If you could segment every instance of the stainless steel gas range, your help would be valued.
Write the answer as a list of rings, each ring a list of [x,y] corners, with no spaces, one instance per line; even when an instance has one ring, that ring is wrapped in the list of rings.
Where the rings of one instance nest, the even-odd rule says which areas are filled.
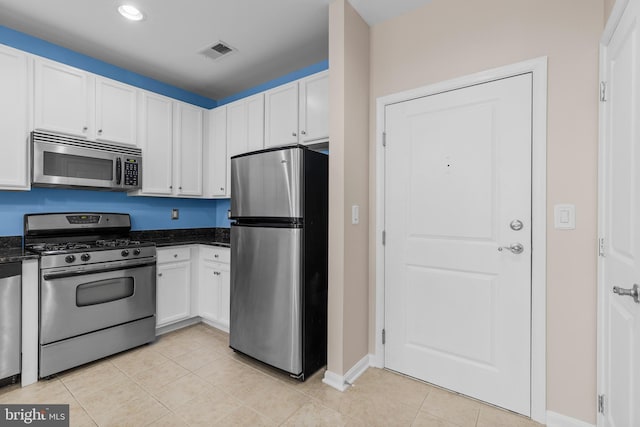
[[[24,216],[24,235],[25,249],[40,254],[40,273],[39,377],[45,377],[155,340],[156,284],[156,244],[130,240],[131,221],[128,214],[101,213],[51,213],[47,214],[29,214]]]

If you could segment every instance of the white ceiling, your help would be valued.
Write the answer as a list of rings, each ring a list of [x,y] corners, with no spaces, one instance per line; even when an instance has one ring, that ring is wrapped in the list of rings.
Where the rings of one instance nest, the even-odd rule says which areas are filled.
[[[143,11],[147,17],[141,22],[127,21],[118,14],[116,8],[127,0],[0,0],[0,24],[126,69],[213,99],[221,99],[328,58],[328,6],[331,0],[133,0],[127,1]],[[431,0],[349,0],[370,26],[413,9]],[[236,48],[237,52],[214,61],[198,53],[220,40]]]

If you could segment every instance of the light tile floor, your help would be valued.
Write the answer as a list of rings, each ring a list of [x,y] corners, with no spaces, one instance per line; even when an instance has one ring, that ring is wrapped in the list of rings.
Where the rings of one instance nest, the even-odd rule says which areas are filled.
[[[70,405],[71,426],[280,426],[405,426],[450,427],[535,427],[540,425],[524,418],[385,370],[370,368],[343,394],[322,383],[323,370],[301,384],[281,373],[235,353],[228,346],[228,335],[201,323],[160,337],[154,343],[65,372],[50,380],[44,380],[24,388],[14,385],[0,388],[0,403],[48,404],[65,403]]]

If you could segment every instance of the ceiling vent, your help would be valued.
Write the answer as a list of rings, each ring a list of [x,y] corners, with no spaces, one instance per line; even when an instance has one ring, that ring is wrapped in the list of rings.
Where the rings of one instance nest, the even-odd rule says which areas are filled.
[[[222,41],[219,41],[209,46],[200,52],[203,55],[213,60],[216,60],[224,56],[227,56],[237,51],[237,50],[226,43]]]

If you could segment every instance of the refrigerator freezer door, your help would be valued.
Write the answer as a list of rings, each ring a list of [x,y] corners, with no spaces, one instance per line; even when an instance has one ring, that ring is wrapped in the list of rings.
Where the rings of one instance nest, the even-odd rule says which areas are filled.
[[[231,218],[303,218],[302,192],[303,186],[303,148],[285,148],[280,150],[266,151],[234,157],[231,161]]]
[[[231,294],[230,347],[266,363],[298,376],[302,371],[302,341],[301,256],[303,228],[275,228],[251,226],[240,226],[233,224],[231,230]]]

